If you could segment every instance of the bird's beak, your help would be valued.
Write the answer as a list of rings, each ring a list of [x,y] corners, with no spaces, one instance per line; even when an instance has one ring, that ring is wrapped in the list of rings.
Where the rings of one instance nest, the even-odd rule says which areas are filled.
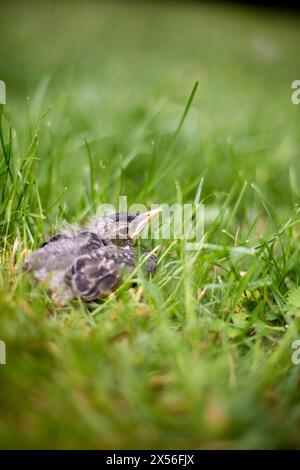
[[[149,211],[145,213],[139,215],[135,217],[135,219],[129,224],[129,228],[128,232],[129,238],[133,240],[133,239],[137,238],[145,227],[157,216],[162,212],[162,208],[158,208]]]

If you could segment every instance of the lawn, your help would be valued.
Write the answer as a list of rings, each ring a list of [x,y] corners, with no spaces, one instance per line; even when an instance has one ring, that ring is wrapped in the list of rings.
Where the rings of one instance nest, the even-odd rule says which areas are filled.
[[[299,77],[300,16],[239,6],[180,2],[62,2],[0,1],[0,79],[6,82],[7,104],[1,108],[0,159],[0,339],[6,343],[6,365],[0,365],[0,448],[218,448],[300,448],[300,366],[292,364],[292,342],[300,337],[300,107],[291,103],[291,83]],[[27,252],[39,246],[63,221],[84,223],[100,203],[117,203],[119,195],[128,195],[128,203],[167,204],[193,202],[201,180],[201,200],[205,206],[205,248],[191,256],[180,241],[160,240],[158,273],[150,280],[138,270],[135,288],[121,288],[117,295],[89,308],[77,300],[64,308],[55,307],[46,291],[21,270]],[[199,84],[192,103],[188,101],[197,79]],[[149,248],[158,243],[149,240]]]

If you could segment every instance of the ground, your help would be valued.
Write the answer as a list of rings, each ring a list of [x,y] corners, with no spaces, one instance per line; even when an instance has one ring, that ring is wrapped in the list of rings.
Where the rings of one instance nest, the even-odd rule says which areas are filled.
[[[299,366],[292,363],[292,342],[300,338],[299,196],[300,192],[300,106],[291,104],[291,83],[299,77],[300,18],[284,12],[184,2],[51,2],[3,2],[0,6],[0,78],[7,83],[7,104],[2,109],[0,164],[1,213],[0,290],[0,339],[6,343],[6,365],[0,365],[0,447],[5,448],[300,448]],[[205,248],[192,257],[179,242],[160,240],[158,273],[150,280],[137,271],[135,288],[121,287],[116,296],[90,308],[78,301],[61,309],[54,306],[45,290],[22,272],[22,263],[28,251],[40,245],[64,220],[84,222],[102,202],[116,203],[120,194],[128,196],[129,204],[192,202],[202,180],[201,200],[205,205]],[[191,104],[189,98],[197,79],[199,84]],[[236,246],[243,246],[245,252],[239,253]]]

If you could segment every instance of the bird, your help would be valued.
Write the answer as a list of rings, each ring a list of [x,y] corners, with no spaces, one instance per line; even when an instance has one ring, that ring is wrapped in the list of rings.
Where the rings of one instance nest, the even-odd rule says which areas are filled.
[[[29,254],[23,265],[25,272],[31,273],[38,282],[42,282],[50,292],[53,303],[58,306],[66,306],[72,299],[79,298],[88,303],[97,301],[110,295],[135,268],[138,261],[139,251],[146,256],[148,252],[143,248],[137,249],[135,243],[144,228],[156,217],[161,213],[161,207],[139,214],[124,212],[118,212],[100,216],[93,216],[83,228],[76,226],[69,226],[44,242],[41,247]],[[157,261],[155,254],[149,252],[145,262],[146,271],[150,274],[155,273]]]

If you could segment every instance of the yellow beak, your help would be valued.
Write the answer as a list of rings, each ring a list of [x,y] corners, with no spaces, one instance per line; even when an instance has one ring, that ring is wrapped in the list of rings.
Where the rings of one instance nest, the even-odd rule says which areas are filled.
[[[162,212],[162,208],[157,208],[144,213],[137,216],[135,218],[129,225],[129,229],[128,234],[129,236],[132,240],[139,236],[143,229],[157,216]]]

